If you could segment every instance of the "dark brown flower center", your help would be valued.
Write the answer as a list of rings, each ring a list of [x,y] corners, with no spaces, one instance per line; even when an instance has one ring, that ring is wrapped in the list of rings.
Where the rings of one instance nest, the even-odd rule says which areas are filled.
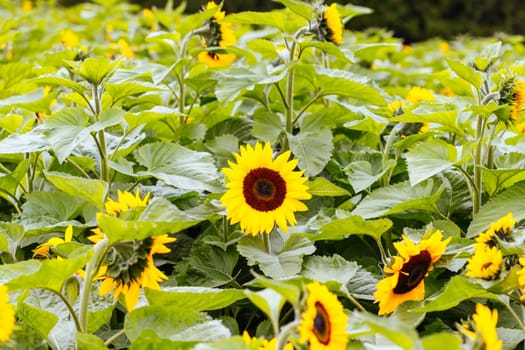
[[[313,322],[313,331],[316,336],[318,340],[321,344],[326,345],[330,343],[331,328],[330,319],[328,314],[324,307],[320,302],[316,302],[315,306],[316,310],[316,315]]]
[[[399,275],[397,284],[394,289],[393,292],[397,294],[403,294],[409,292],[418,286],[420,282],[424,279],[428,272],[431,264],[432,259],[430,254],[427,250],[423,250],[417,255],[410,257],[409,261],[404,264],[401,270]]]
[[[280,207],[284,200],[286,195],[286,183],[280,174],[276,171],[266,168],[256,168],[249,172],[244,179],[243,184],[243,194],[247,204],[255,210],[264,212],[271,211]]]

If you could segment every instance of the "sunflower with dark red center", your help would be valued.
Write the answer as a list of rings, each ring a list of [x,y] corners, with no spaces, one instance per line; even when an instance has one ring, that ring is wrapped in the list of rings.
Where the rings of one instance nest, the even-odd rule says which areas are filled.
[[[295,225],[296,221],[294,211],[307,211],[307,206],[300,201],[310,199],[311,195],[307,192],[306,179],[303,175],[303,171],[293,171],[299,162],[295,159],[289,161],[290,151],[285,152],[273,160],[271,146],[269,142],[264,145],[257,142],[254,149],[250,144],[240,148],[240,154],[234,154],[237,163],[229,161],[229,168],[223,168],[222,172],[226,175],[226,185],[228,189],[221,199],[222,205],[226,207],[227,215],[232,224],[240,223],[241,229],[246,233],[255,235],[261,233],[271,233],[276,223],[282,231],[288,232],[288,224]]]
[[[209,28],[208,35],[201,42],[203,47],[207,48],[210,47],[210,50],[200,52],[197,57],[199,61],[206,64],[211,67],[220,67],[229,65],[236,59],[236,55],[226,53],[223,49],[236,44],[237,41],[231,23],[222,22],[226,14],[219,8],[215,2],[211,1],[206,4],[206,11],[217,7],[217,11],[209,21]]]
[[[344,311],[343,307],[336,295],[330,292],[326,286],[322,285],[319,282],[315,281],[306,286],[308,293],[308,297],[306,301],[306,310],[302,313],[301,322],[298,328],[301,343],[309,343],[309,350],[325,350],[329,349],[333,350],[346,349],[348,340],[346,329],[348,318]]]
[[[393,256],[393,263],[390,267],[386,266],[385,271],[389,276],[380,281],[377,285],[377,290],[374,294],[375,299],[375,303],[379,303],[379,315],[388,314],[392,312],[401,304],[406,301],[413,300],[423,300],[425,291],[424,286],[424,279],[432,269],[432,265],[439,259],[444,252],[450,239],[442,240],[442,233],[438,230],[433,233],[430,238],[421,240],[417,245],[406,236],[403,236],[403,241],[394,243],[394,245],[400,256]]]

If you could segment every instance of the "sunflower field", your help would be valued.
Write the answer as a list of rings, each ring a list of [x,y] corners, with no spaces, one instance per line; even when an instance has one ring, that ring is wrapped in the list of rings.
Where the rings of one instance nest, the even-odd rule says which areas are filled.
[[[491,350],[523,348],[525,336],[525,92],[525,38],[502,34],[484,38],[460,36],[450,41],[434,39],[407,45],[386,29],[351,30],[353,17],[369,14],[373,9],[353,5],[277,0],[285,8],[264,12],[225,13],[220,3],[209,2],[196,14],[185,14],[183,5],[148,9],[116,0],[99,0],[63,9],[52,0],[24,1],[0,0],[0,349],[192,349],[199,350],[482,349]]]

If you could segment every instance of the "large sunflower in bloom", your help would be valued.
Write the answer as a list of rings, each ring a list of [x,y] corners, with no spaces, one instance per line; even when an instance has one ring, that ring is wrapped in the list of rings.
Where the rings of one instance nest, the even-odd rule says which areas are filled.
[[[492,310],[488,307],[481,304],[476,304],[476,312],[472,316],[472,321],[462,325],[459,329],[462,333],[466,335],[472,344],[472,349],[497,350],[501,350],[503,346],[502,340],[499,339],[496,331],[496,327],[498,320],[498,314],[497,310]]]
[[[337,45],[341,45],[343,41],[343,24],[341,20],[340,15],[336,7],[336,3],[333,3],[329,6],[325,7],[321,17],[319,29],[322,39],[333,43]]]
[[[301,343],[309,343],[309,350],[337,350],[346,349],[348,340],[346,329],[348,317],[344,312],[342,304],[338,300],[336,295],[331,293],[326,286],[322,285],[319,282],[315,281],[306,286],[308,293],[308,297],[306,301],[306,310],[302,313],[301,322],[298,327]]]
[[[164,254],[171,251],[165,245],[177,240],[167,235],[159,235],[142,240],[122,241],[114,244],[109,250],[106,263],[102,265],[96,278],[102,280],[99,292],[101,296],[113,290],[115,300],[122,294],[128,311],[133,310],[138,302],[141,287],[160,290],[159,282],[167,279],[166,275],[155,266],[153,256],[157,254]],[[112,216],[123,216],[130,210],[146,206],[149,201],[149,193],[142,199],[137,189],[136,195],[126,192],[118,192],[118,202],[108,198],[105,204],[106,212]],[[103,239],[104,233],[97,227],[91,231],[95,234],[87,238],[95,243]]]
[[[15,323],[15,310],[13,305],[9,303],[9,296],[7,287],[3,285],[0,285],[0,344],[8,341],[14,329]]]
[[[388,314],[392,312],[401,304],[406,301],[413,300],[423,300],[425,291],[424,286],[424,279],[431,270],[433,265],[443,254],[450,239],[442,240],[442,233],[438,230],[433,233],[430,238],[421,240],[417,245],[406,236],[403,236],[403,241],[394,243],[394,245],[400,256],[393,256],[393,264],[389,267],[385,267],[385,272],[390,275],[377,283],[377,290],[374,294],[375,299],[375,303],[379,303],[379,315]]]
[[[240,148],[240,155],[235,153],[236,163],[229,161],[230,167],[221,169],[227,178],[226,185],[228,189],[221,199],[222,204],[226,207],[228,217],[232,224],[239,223],[243,231],[249,234],[270,233],[276,223],[283,231],[288,232],[287,222],[293,226],[296,222],[294,211],[307,211],[307,207],[300,201],[310,199],[311,195],[307,192],[306,179],[303,175],[303,171],[293,171],[299,162],[295,159],[289,161],[290,151],[286,151],[274,160],[272,158],[272,148],[268,141],[264,146],[258,141],[253,149],[251,145]]]
[[[205,48],[210,47],[218,48],[200,52],[197,57],[199,61],[206,64],[211,67],[220,67],[229,65],[236,59],[236,55],[226,53],[220,48],[227,48],[228,46],[235,45],[237,41],[231,23],[227,23],[221,22],[225,15],[224,11],[220,11],[216,3],[211,1],[206,4],[206,11],[217,7],[217,11],[209,21],[209,32],[207,38],[202,40],[202,44]]]

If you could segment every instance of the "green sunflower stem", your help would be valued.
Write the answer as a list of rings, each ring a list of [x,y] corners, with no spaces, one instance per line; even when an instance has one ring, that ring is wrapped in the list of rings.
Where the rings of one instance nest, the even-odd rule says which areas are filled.
[[[289,323],[282,327],[277,337],[277,339],[276,350],[283,350],[290,336],[300,324],[300,320],[296,320],[294,321]]]
[[[479,210],[481,206],[482,182],[482,169],[483,165],[482,160],[483,146],[483,142],[485,126],[485,120],[482,115],[478,115],[476,125],[476,146],[474,152],[474,177],[473,200],[473,214],[476,214]]]
[[[360,311],[363,312],[367,312],[366,308],[363,307],[350,293],[344,286],[341,290],[342,291],[344,296]]]
[[[85,279],[80,294],[80,308],[79,315],[80,331],[83,333],[87,333],[88,329],[88,309],[91,291],[91,287],[94,279],[96,275],[98,269],[99,263],[104,256],[107,250],[109,241],[106,236],[105,238],[95,244],[94,249],[94,254],[90,261],[86,264]]]
[[[515,319],[518,325],[525,334],[525,325],[523,320],[522,319],[523,316],[524,319],[525,317],[523,304],[521,307],[522,312],[522,317],[521,317],[517,314],[510,304],[509,299],[502,298],[500,297],[501,302],[502,302],[510,313]]]
[[[262,236],[264,237],[262,237],[264,244],[266,250],[269,255],[272,255],[271,245],[270,234],[272,233],[263,233]]]

